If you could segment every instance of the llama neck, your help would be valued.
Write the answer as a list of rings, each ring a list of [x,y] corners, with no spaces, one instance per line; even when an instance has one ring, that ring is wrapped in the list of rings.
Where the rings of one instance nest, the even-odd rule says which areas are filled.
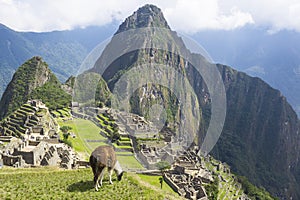
[[[114,168],[114,169],[117,173],[118,175],[122,173],[123,170],[122,169],[118,161],[117,160]]]

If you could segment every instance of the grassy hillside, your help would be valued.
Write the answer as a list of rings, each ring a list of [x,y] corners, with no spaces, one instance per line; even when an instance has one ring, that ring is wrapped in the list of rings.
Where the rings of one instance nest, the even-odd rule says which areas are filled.
[[[18,169],[5,168],[0,170],[0,199],[81,199],[160,199],[178,199],[179,197],[172,192],[162,190],[158,187],[148,183],[140,182],[140,178],[136,175],[131,173],[126,173],[123,180],[119,182],[117,181],[115,175],[113,178],[114,184],[110,185],[108,181],[108,177],[106,173],[103,183],[103,185],[97,193],[93,188],[92,173],[91,169],[69,170],[61,170],[53,168]],[[143,180],[148,181],[144,177]]]
[[[43,85],[34,89],[30,96],[31,99],[38,99],[42,100],[50,110],[54,110],[63,108],[69,106],[71,101],[72,101],[72,96],[64,91],[61,87],[61,84],[54,74],[51,74],[49,80]]]

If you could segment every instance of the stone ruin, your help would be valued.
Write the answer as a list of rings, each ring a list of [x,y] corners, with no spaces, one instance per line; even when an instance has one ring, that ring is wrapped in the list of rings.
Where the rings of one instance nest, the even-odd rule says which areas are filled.
[[[62,143],[58,143],[54,144],[43,141],[38,142],[23,140],[16,138],[12,137],[9,143],[3,147],[0,151],[0,156],[4,165],[16,167],[21,167],[44,166],[58,166],[62,168],[71,169],[76,167],[77,158],[76,154],[72,149],[72,148]]]
[[[177,192],[182,196],[188,199],[207,199],[207,195],[203,186],[203,183],[209,183],[213,182],[213,178],[212,173],[205,169],[202,165],[200,157],[197,154],[197,148],[193,149],[190,149],[186,151],[181,155],[177,157],[175,162],[172,165],[173,170],[171,170],[164,174],[164,179],[170,186],[173,190]]]
[[[58,125],[51,115],[47,107],[39,100],[30,100],[25,104],[23,105],[17,110],[12,113],[0,123],[0,134],[6,136],[4,135],[10,136],[9,135],[21,138],[26,138],[27,140],[36,141],[55,139],[57,140],[57,132],[59,129]]]
[[[26,120],[25,121],[25,125],[27,124],[26,122],[30,121],[31,118],[34,118],[36,120],[36,124],[33,126],[29,126],[26,130],[25,135],[28,137],[25,139],[36,141],[49,140],[47,141],[53,140],[57,140],[58,136],[57,131],[59,130],[59,126],[58,125],[53,118],[45,104],[43,103],[39,100],[29,100],[27,103],[34,107],[37,111],[41,110],[45,110],[46,114],[45,115],[36,113],[35,115],[28,115]]]
[[[213,163],[212,164],[217,170],[230,175],[230,167],[226,163],[222,163],[219,161],[212,161],[212,158],[209,156],[203,158],[198,155],[198,149],[196,145],[195,147],[191,148],[186,151],[181,155],[177,157],[175,161],[172,165],[172,169],[165,173],[163,177],[165,181],[172,189],[185,198],[194,200],[195,199],[208,199],[205,189],[203,186],[205,184],[209,184],[214,182],[213,171],[209,171],[206,167],[205,162]],[[244,200],[250,200],[244,193],[237,199]],[[218,176],[219,180],[223,180],[221,176]],[[242,186],[237,183],[239,188]]]
[[[145,138],[153,138],[158,132],[157,128],[150,122],[145,119],[144,117],[131,113],[123,112],[124,111],[119,111],[112,109],[108,109],[107,112],[110,116],[112,116],[119,128],[122,132],[126,132],[131,135],[136,137]]]

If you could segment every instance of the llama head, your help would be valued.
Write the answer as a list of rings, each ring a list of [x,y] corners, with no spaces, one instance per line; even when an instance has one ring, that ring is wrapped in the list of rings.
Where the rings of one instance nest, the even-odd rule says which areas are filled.
[[[117,178],[119,182],[122,178],[124,172],[121,167],[119,162],[117,160],[114,168],[114,169],[117,174]]]
[[[122,177],[124,173],[123,170],[120,174],[119,173],[117,177],[118,181],[121,181]]]

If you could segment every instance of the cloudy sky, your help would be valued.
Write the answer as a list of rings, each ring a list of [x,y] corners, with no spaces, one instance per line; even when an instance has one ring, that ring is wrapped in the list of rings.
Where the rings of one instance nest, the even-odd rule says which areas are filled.
[[[147,3],[154,4],[161,8],[168,22],[173,29],[188,33],[194,33],[202,30],[211,29],[217,29],[230,30],[242,27],[248,24],[253,24],[257,26],[261,26],[268,27],[270,31],[275,32],[284,29],[294,30],[300,32],[300,0],[166,0],[162,1],[154,0],[150,1],[138,0],[130,0],[126,1],[122,0],[106,0],[102,2],[98,0],[0,0],[0,22],[15,30],[22,31],[36,31],[69,30],[78,27],[85,27],[91,25],[105,25],[115,21],[120,22],[138,8]]]

